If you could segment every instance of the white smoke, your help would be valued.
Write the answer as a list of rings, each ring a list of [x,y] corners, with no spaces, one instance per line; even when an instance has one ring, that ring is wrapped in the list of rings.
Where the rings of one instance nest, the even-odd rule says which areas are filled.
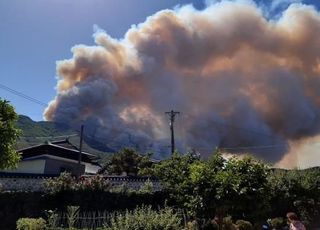
[[[206,153],[216,147],[236,148],[250,146],[271,146],[271,148],[241,148],[271,162],[279,162],[289,150],[290,143],[301,142],[305,139],[319,135],[320,127],[320,15],[313,7],[301,4],[291,4],[278,20],[265,18],[260,8],[251,3],[223,1],[210,4],[203,10],[197,10],[190,6],[186,6],[173,10],[163,10],[147,18],[145,22],[130,28],[122,39],[113,39],[105,32],[98,29],[94,35],[96,46],[77,45],[72,48],[73,58],[57,62],[58,83],[56,96],[44,113],[46,119],[77,125],[84,122],[90,135],[106,143],[113,143],[117,147],[132,146],[142,150],[169,151],[168,145],[169,127],[164,112],[173,109],[178,110],[184,114],[177,119],[178,143],[181,148],[192,147]]]

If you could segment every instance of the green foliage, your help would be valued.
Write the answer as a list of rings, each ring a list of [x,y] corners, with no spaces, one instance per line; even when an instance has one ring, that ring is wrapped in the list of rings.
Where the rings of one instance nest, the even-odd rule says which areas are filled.
[[[134,193],[133,188],[132,190],[126,182],[122,183],[121,185],[115,186],[111,189],[111,192],[115,193],[126,194],[130,194]]]
[[[125,148],[120,151],[119,152],[114,154],[109,161],[107,161],[100,172],[101,173],[105,173],[109,175],[121,175],[124,173],[127,175],[132,175],[137,176],[138,174],[141,175],[149,175],[152,164],[150,160],[151,155],[149,154],[145,155],[141,155],[136,152],[135,150],[127,148]]]
[[[303,222],[305,225],[309,226],[311,222],[315,219],[319,217],[320,208],[320,204],[318,203],[313,199],[301,198],[303,199],[297,199],[293,204],[299,214],[300,218]]]
[[[278,217],[268,220],[268,223],[272,228],[278,230],[276,229],[281,229],[282,227],[286,225],[285,219],[281,217]]]
[[[78,183],[77,188],[78,190],[97,191],[110,191],[111,187],[112,186],[110,182],[104,179],[103,176],[99,175],[93,175],[95,176],[85,177],[81,178],[80,182]]]
[[[48,193],[52,193],[52,194],[64,191],[81,191],[79,190],[86,191],[110,191],[111,187],[111,183],[103,178],[102,176],[98,175],[87,177],[83,177],[78,180],[69,173],[65,172],[62,172],[59,177],[55,178],[50,178],[45,181],[45,186],[47,190]]]
[[[124,213],[116,213],[112,219],[109,225],[105,227],[105,230],[166,230],[175,230],[182,229],[181,224],[182,220],[171,208],[167,207],[158,211],[152,210],[151,206],[143,206],[137,208],[133,211],[127,211]]]
[[[218,206],[224,205],[225,211],[233,216],[240,218],[257,218],[265,214],[264,212],[267,211],[268,205],[268,195],[267,167],[261,162],[257,161],[250,157],[246,157],[242,159],[232,158],[227,161],[222,169],[216,173],[216,178],[217,191],[216,195]]]
[[[152,194],[153,192],[153,184],[149,179],[144,183],[145,184],[141,186],[138,192],[141,194]]]
[[[255,217],[263,211],[267,206],[266,195],[268,191],[267,168],[264,164],[249,157],[246,157],[242,159],[232,158],[227,161],[217,152],[207,161],[201,160],[192,154],[182,155],[176,153],[169,159],[161,162],[154,167],[155,175],[160,179],[166,190],[175,201],[182,207],[188,210],[190,214],[199,216],[212,217],[215,212],[221,212],[230,214],[242,218]],[[259,209],[260,213],[252,212]]]
[[[319,197],[320,189],[320,168],[311,168],[304,170],[279,170],[281,169],[274,170],[269,173],[268,180],[270,188],[270,202],[272,207],[271,211],[274,215],[281,216],[289,210],[295,210],[301,217],[302,221],[308,224],[313,220],[319,219],[320,215],[320,195]]]
[[[15,151],[16,140],[18,139],[20,132],[15,126],[15,123],[17,119],[17,115],[13,107],[9,103],[9,102],[0,98],[0,154],[0,169],[12,168],[16,167],[20,159],[20,155]]]
[[[56,229],[58,226],[58,220],[59,216],[57,212],[55,211],[57,210],[52,211],[54,210],[49,210],[45,211],[47,219],[47,224],[48,222],[47,227],[50,229]]]
[[[45,186],[47,190],[47,192],[52,193],[57,193],[63,191],[77,190],[77,183],[75,177],[73,177],[70,173],[64,172],[62,173],[61,173],[59,177],[46,179],[45,184]]]
[[[191,212],[197,212],[195,211],[202,203],[202,197],[198,197],[193,193],[194,189],[197,190],[197,188],[194,188],[194,183],[190,179],[191,173],[191,169],[190,165],[193,163],[195,164],[200,163],[200,159],[191,154],[181,155],[176,152],[168,159],[162,161],[154,166],[154,174],[161,182],[164,187],[164,189],[168,192],[172,199],[177,201],[182,208],[187,208]],[[192,175],[194,181],[198,181],[197,177],[199,173],[195,171],[200,167],[193,166],[194,171]]]
[[[67,209],[67,221],[69,229],[75,227],[75,223],[78,217],[80,208],[79,206],[68,206]]]
[[[45,230],[46,226],[46,221],[42,218],[20,218],[17,222],[17,230]]]

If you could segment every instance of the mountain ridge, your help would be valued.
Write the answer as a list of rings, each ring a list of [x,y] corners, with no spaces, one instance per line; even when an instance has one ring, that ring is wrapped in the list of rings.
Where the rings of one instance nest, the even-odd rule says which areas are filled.
[[[66,139],[71,143],[79,148],[80,142],[80,132],[72,128],[66,124],[49,121],[34,121],[27,116],[23,115],[19,115],[18,119],[15,126],[23,132],[17,141],[16,149],[20,149],[25,148],[32,146],[41,144],[47,142],[51,142]],[[83,141],[83,145],[82,147],[83,151],[91,153],[97,155],[103,159],[111,155],[109,154],[115,152],[105,144],[99,143],[95,140],[87,136],[84,136]]]

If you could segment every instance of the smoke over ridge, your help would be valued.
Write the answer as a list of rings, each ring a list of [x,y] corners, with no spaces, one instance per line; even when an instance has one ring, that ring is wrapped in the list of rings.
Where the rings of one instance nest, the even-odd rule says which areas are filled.
[[[57,94],[44,113],[46,119],[77,125],[84,121],[88,134],[105,142],[120,146],[130,146],[158,151],[169,151],[168,144],[168,121],[163,112],[173,109],[181,111],[183,116],[177,118],[178,140],[179,147],[212,150],[217,146],[234,148],[246,146],[274,146],[274,148],[256,148],[248,149],[262,158],[272,162],[278,162],[288,153],[290,144],[320,135],[320,15],[313,7],[300,4],[291,4],[282,14],[281,18],[271,20],[264,17],[262,11],[254,4],[225,1],[209,5],[203,10],[197,10],[190,6],[186,6],[173,10],[163,10],[147,18],[145,22],[129,29],[122,40],[112,38],[105,32],[99,29],[94,35],[96,46],[77,45],[72,48],[73,58],[57,62]]]

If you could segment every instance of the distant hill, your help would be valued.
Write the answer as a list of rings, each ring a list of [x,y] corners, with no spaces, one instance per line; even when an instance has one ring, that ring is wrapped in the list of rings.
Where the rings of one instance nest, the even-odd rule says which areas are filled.
[[[70,142],[74,145],[79,147],[80,142],[79,131],[72,129],[68,125],[54,122],[46,121],[41,121],[37,122],[24,115],[20,115],[16,124],[17,128],[22,130],[21,136],[17,142],[17,149],[25,148],[31,146],[44,143],[48,141],[53,141],[62,140],[68,138]],[[84,137],[83,146],[83,151],[98,155],[103,158],[108,157],[107,153],[114,152],[112,149],[108,148],[108,146],[91,139],[88,137]]]

